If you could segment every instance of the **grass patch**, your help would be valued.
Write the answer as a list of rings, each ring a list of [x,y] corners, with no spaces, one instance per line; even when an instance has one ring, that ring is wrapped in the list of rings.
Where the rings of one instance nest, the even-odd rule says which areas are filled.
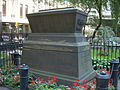
[[[105,50],[99,49],[92,49],[91,52],[91,56],[92,60],[97,60],[95,59],[102,60],[109,60],[114,59],[118,60],[118,58],[120,55],[120,50],[118,49],[109,49]]]

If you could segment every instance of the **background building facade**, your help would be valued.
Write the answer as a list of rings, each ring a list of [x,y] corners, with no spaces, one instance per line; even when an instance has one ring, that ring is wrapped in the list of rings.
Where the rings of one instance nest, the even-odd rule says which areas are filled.
[[[2,18],[2,28],[3,32],[21,32],[25,33],[26,32],[30,32],[29,24],[27,18],[26,19],[26,14],[36,12],[38,11],[37,7],[39,7],[32,1],[34,0],[0,0],[0,10]]]
[[[70,3],[66,1],[61,3],[56,2],[56,0],[0,0],[0,12],[2,12],[2,26],[4,27],[1,29],[5,32],[21,32],[25,33],[27,32],[31,32],[30,30],[29,23],[26,17],[26,14],[36,12],[38,12],[38,10],[50,9],[57,8],[71,7],[71,4]],[[111,26],[112,24],[112,20],[111,13],[110,9],[106,10],[105,10],[102,12],[104,21],[103,25],[107,26]],[[88,32],[93,33],[93,32],[95,29],[97,22],[94,21],[93,24],[89,19],[85,28],[85,32]],[[89,14],[89,17],[87,18],[91,18],[91,19],[95,17],[96,18],[98,18],[98,12],[94,9],[93,8]],[[79,8],[77,8],[81,10],[83,9]]]

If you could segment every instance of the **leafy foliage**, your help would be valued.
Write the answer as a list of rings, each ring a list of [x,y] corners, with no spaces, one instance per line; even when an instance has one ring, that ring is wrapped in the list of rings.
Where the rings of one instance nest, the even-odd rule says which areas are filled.
[[[120,14],[120,0],[109,0],[110,5],[111,9],[111,13],[113,18],[115,18],[115,20],[113,22],[113,26],[116,30],[118,24],[117,24],[119,20]]]
[[[97,26],[93,35],[93,39],[94,38],[96,31],[96,30],[100,29],[99,28],[102,24],[102,20],[103,16],[102,12],[105,10],[107,10],[107,8],[110,8],[111,12],[113,18],[116,18],[114,19],[113,20],[113,25],[114,31],[115,29],[117,33],[117,24],[119,20],[120,14],[120,0],[56,0],[59,2],[59,1],[63,2],[62,1],[64,2],[67,1],[71,3],[71,6],[76,7],[82,8],[83,10],[84,11],[88,13],[88,15],[92,8],[93,9],[97,10],[99,16],[98,17],[98,22]]]
[[[56,76],[48,77],[48,78],[46,81],[45,79],[41,77],[36,77],[35,79],[35,76],[33,74],[29,73],[28,78],[29,88],[32,90],[95,90],[96,84],[96,80],[93,80],[87,83],[86,80],[83,80],[82,84],[79,83],[79,80],[76,80],[71,87],[63,85],[57,85],[57,82],[58,80]],[[14,88],[14,90],[18,90],[20,87],[20,78],[18,70],[16,66],[11,64],[11,65],[5,67],[1,67],[0,70],[0,80],[1,80],[0,84],[5,86]],[[113,90],[111,89],[114,88],[110,83],[109,88],[109,90]]]

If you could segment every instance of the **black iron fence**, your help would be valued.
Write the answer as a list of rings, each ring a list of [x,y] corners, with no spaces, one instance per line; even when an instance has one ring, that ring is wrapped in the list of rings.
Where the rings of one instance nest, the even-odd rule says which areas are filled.
[[[28,37],[28,33],[1,33],[0,36],[0,41],[11,42],[18,42],[22,43],[24,41],[26,41],[24,40]]]
[[[17,61],[13,59],[16,58],[18,54],[19,56],[22,55],[22,44],[21,44],[18,42],[13,42],[15,43],[11,42],[0,42],[0,66],[7,66],[5,65],[9,66],[11,64],[18,64],[19,61],[15,62]],[[21,58],[17,59],[20,60],[20,59]]]
[[[108,86],[108,81],[109,81],[111,77],[112,79],[112,83],[117,89],[118,73],[119,75],[118,71],[120,60],[120,44],[112,42],[107,42],[109,43],[103,43],[105,44],[99,43],[93,43],[91,46],[91,55],[92,53],[91,57],[93,61],[93,66],[95,70],[96,68],[96,70],[100,67],[106,68],[107,69],[111,69],[111,73],[109,77],[106,73],[105,75],[105,73],[97,74],[97,82],[96,86],[97,90],[108,90],[106,89]],[[6,41],[0,42],[0,66],[9,66],[11,64],[19,65],[20,63],[20,56],[22,55],[22,51],[23,43],[19,42],[21,41],[15,42],[11,40],[10,41]],[[21,88],[22,88],[21,90],[25,87],[27,88],[29,86],[24,86],[24,85],[28,85],[27,83],[27,77],[29,76],[21,76]],[[24,68],[20,73],[25,73]],[[105,83],[104,84],[103,86],[103,81],[104,82],[107,82]],[[26,77],[26,78],[22,78],[22,77]],[[27,71],[26,71],[27,73],[29,72]],[[24,64],[23,66],[25,66]],[[24,74],[20,74],[22,75]],[[111,60],[113,61],[110,61]],[[25,83],[26,81],[26,84]]]
[[[118,58],[120,55],[120,43],[119,43],[112,41],[109,41],[107,42],[102,43],[100,42],[95,43],[97,42],[91,44],[91,53],[92,63],[95,70],[96,70],[100,67],[106,68],[109,69],[110,67],[110,60],[114,59],[117,60],[118,60]],[[0,61],[1,63],[4,59],[5,61],[5,56],[6,58],[6,60],[11,60],[8,58],[11,58],[12,53],[16,51],[19,53],[22,53],[22,45],[25,40],[28,36],[28,34],[26,33],[2,33],[0,36],[1,36],[0,38],[4,39],[2,41],[1,39],[0,46],[0,57],[1,61]]]
[[[1,33],[0,36],[0,66],[4,66],[8,65],[12,63],[12,64],[15,63],[13,64],[18,64],[19,60],[20,60],[20,56],[22,55],[23,42],[24,42],[28,35],[27,33]],[[18,60],[14,60],[15,57],[16,59],[19,55],[19,59]]]
[[[120,43],[115,42],[111,41],[110,41],[106,43],[98,43],[100,42],[96,43],[92,43],[91,46],[91,53],[92,63],[95,70],[99,68],[99,67],[108,68],[106,69],[110,68],[110,60],[114,59],[118,60],[118,58],[120,55]]]

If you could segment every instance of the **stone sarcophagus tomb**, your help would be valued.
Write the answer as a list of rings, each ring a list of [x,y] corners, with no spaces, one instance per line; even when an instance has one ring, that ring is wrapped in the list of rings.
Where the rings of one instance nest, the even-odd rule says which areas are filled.
[[[73,82],[76,80],[80,80],[81,81],[85,79],[89,79],[95,76],[95,73],[93,69],[92,68],[92,62],[90,54],[90,50],[89,43],[87,42],[85,37],[81,34],[82,29],[86,22],[86,18],[87,16],[85,13],[73,8],[64,8],[62,9],[44,10],[37,12],[39,13],[28,14],[27,16],[30,23],[30,26],[33,33],[32,33],[28,36],[28,40],[25,42],[23,50],[23,56],[22,63],[28,64],[31,69],[30,70],[35,73],[46,76],[57,76],[59,80],[60,79]]]

